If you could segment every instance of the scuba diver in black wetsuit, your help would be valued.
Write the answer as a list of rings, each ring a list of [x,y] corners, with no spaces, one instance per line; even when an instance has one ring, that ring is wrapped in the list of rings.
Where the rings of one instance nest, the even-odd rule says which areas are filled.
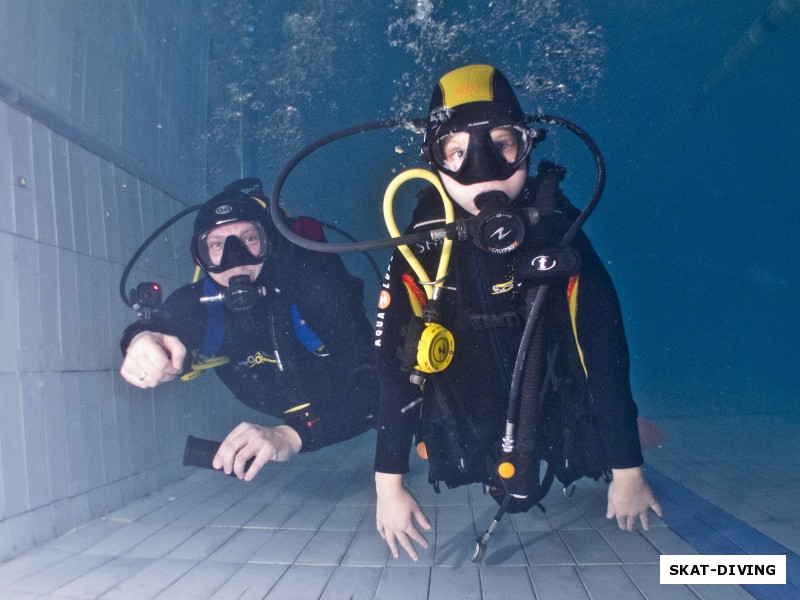
[[[372,343],[373,331],[362,307],[362,281],[347,272],[339,256],[313,253],[285,241],[273,228],[259,191],[246,193],[233,184],[202,206],[195,220],[191,249],[195,261],[207,277],[178,289],[156,310],[126,328],[120,343],[125,356],[120,373],[129,383],[143,389],[199,372],[191,367],[213,365],[220,379],[240,401],[260,412],[284,419],[284,424],[272,427],[242,422],[229,433],[214,456],[212,466],[249,482],[269,460],[285,461],[298,452],[313,450],[354,437],[373,427],[378,397]],[[293,220],[292,229],[302,237],[324,240],[321,224],[308,216]],[[227,357],[201,363],[196,362],[199,357]]]
[[[553,164],[543,162],[536,177],[528,177],[531,152],[540,133],[530,127],[510,85],[501,73],[488,65],[469,65],[442,76],[433,92],[423,150],[455,208],[456,218],[474,215],[472,237],[484,244],[453,243],[448,272],[424,282],[399,251],[393,255],[380,298],[375,343],[382,390],[376,455],[377,529],[397,558],[399,544],[416,561],[415,543],[428,547],[418,528],[430,529],[429,521],[401,480],[409,468],[409,451],[414,439],[420,440],[420,409],[424,418],[428,406],[443,406],[435,395],[442,395],[454,407],[452,421],[469,422],[474,434],[473,447],[462,448],[468,455],[473,450],[476,464],[502,436],[516,356],[528,312],[519,255],[537,258],[537,248],[553,247],[578,215],[556,184],[564,174]],[[632,530],[638,518],[647,529],[649,509],[660,515],[662,511],[643,475],[636,407],[629,384],[629,358],[618,299],[609,276],[586,236],[579,231],[571,243],[579,261],[572,276],[553,281],[541,313],[548,326],[562,329],[561,342],[575,347],[574,358],[594,409],[600,440],[598,454],[603,467],[614,473],[608,492],[607,518],[616,518],[620,529]],[[447,358],[447,344],[442,341],[441,359],[447,369],[429,371],[423,390],[408,378],[409,363],[402,356],[416,316],[419,322],[426,301],[423,287],[439,285],[439,322],[453,333],[455,351]],[[538,191],[548,177],[555,177],[548,219],[538,207],[539,222],[523,234],[510,220],[480,221],[483,208],[498,205],[520,213],[520,220],[530,219]],[[446,219],[435,190],[428,188],[421,193],[409,233],[442,226]],[[408,245],[428,274],[445,242]],[[464,483],[483,480],[483,476],[466,473]],[[436,450],[422,432],[427,455]],[[533,267],[547,270],[546,263]]]

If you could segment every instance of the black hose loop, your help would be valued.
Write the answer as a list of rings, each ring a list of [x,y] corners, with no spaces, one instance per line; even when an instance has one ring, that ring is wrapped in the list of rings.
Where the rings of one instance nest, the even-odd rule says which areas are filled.
[[[155,230],[140,246],[128,262],[120,278],[119,292],[123,302],[132,309],[133,303],[129,297],[126,287],[128,277],[133,267],[141,255],[157,237],[177,221],[192,212],[200,210],[203,204],[189,207],[183,210],[175,215]]]
[[[604,190],[606,177],[605,163],[600,149],[588,133],[574,123],[566,119],[552,115],[527,116],[527,123],[546,122],[561,126],[572,132],[581,139],[593,155],[597,170],[597,178],[594,191],[586,205],[560,241],[559,245],[563,247],[569,244],[597,206]]]
[[[412,244],[430,239],[428,232],[423,232],[406,235],[395,238],[354,243],[332,243],[313,241],[302,237],[293,232],[285,222],[280,207],[280,196],[284,183],[293,169],[303,160],[317,150],[330,143],[350,136],[379,129],[403,126],[420,126],[425,124],[425,119],[395,119],[391,120],[379,120],[350,127],[330,134],[316,140],[294,155],[283,167],[276,178],[270,197],[270,214],[275,225],[279,232],[292,243],[313,251],[332,253],[338,253],[381,249]]]
[[[290,242],[312,251],[335,253],[376,250],[432,240],[429,232],[422,232],[391,238],[363,242],[341,243],[320,242],[306,239],[293,232],[284,220],[284,216],[280,207],[280,195],[284,184],[289,175],[297,165],[310,155],[327,144],[358,134],[385,128],[406,127],[420,127],[425,125],[427,119],[418,118],[414,119],[383,119],[352,126],[319,138],[299,151],[284,165],[276,178],[269,201],[270,215],[277,230]],[[563,238],[560,245],[567,245],[588,218],[598,203],[605,184],[605,167],[602,155],[594,140],[582,129],[574,123],[566,119],[552,115],[527,115],[526,123],[544,122],[564,127],[579,137],[586,145],[594,157],[598,174],[595,189],[589,201]]]

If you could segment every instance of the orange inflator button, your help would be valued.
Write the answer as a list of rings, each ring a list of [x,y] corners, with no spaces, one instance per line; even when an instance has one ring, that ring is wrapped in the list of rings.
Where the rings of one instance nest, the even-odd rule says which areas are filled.
[[[421,441],[421,442],[418,443],[416,447],[418,455],[424,460],[428,460],[428,456],[427,449],[425,443]]]
[[[504,479],[509,479],[514,476],[515,472],[515,466],[510,462],[501,462],[497,467],[497,471],[499,476]]]

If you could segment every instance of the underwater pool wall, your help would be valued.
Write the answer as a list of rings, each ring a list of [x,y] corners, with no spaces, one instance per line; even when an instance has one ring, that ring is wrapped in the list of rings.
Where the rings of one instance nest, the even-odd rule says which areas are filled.
[[[146,391],[135,389],[120,379],[119,334],[136,315],[122,303],[117,290],[124,265],[147,235],[178,211],[206,196],[205,152],[200,143],[207,123],[208,18],[200,5],[187,2],[106,2],[99,0],[0,0],[0,267],[4,289],[0,297],[0,561],[13,557],[186,475],[179,463],[187,433],[217,438],[242,416],[212,376]],[[188,218],[154,242],[130,276],[128,288],[143,280],[159,280],[168,294],[192,276],[186,244],[192,221]]]

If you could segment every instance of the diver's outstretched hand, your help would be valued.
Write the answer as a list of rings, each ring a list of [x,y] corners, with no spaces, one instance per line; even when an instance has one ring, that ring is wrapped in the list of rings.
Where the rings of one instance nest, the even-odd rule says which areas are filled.
[[[128,346],[120,371],[121,376],[129,383],[142,389],[155,387],[160,384],[175,379],[182,371],[187,349],[177,337],[156,332],[142,331],[133,337]]]
[[[227,435],[213,459],[212,464],[213,468],[222,470],[227,474],[233,474],[240,479],[251,481],[268,461],[285,461],[299,452],[302,446],[302,440],[295,430],[286,425],[272,427],[242,422]],[[254,459],[248,468],[245,464],[251,459]]]
[[[661,518],[662,510],[652,490],[645,480],[642,467],[624,469],[613,469],[613,479],[609,486],[608,494],[607,519],[616,518],[620,529],[630,531],[634,529],[638,516],[645,531],[649,529],[649,512],[650,508]]]
[[[430,523],[413,496],[403,485],[401,475],[376,472],[375,476],[377,493],[376,526],[380,535],[387,543],[394,558],[399,558],[398,542],[405,550],[413,561],[418,561],[418,556],[412,540],[424,548],[428,547],[427,541],[417,528],[414,521],[421,527],[428,531],[431,527]]]

